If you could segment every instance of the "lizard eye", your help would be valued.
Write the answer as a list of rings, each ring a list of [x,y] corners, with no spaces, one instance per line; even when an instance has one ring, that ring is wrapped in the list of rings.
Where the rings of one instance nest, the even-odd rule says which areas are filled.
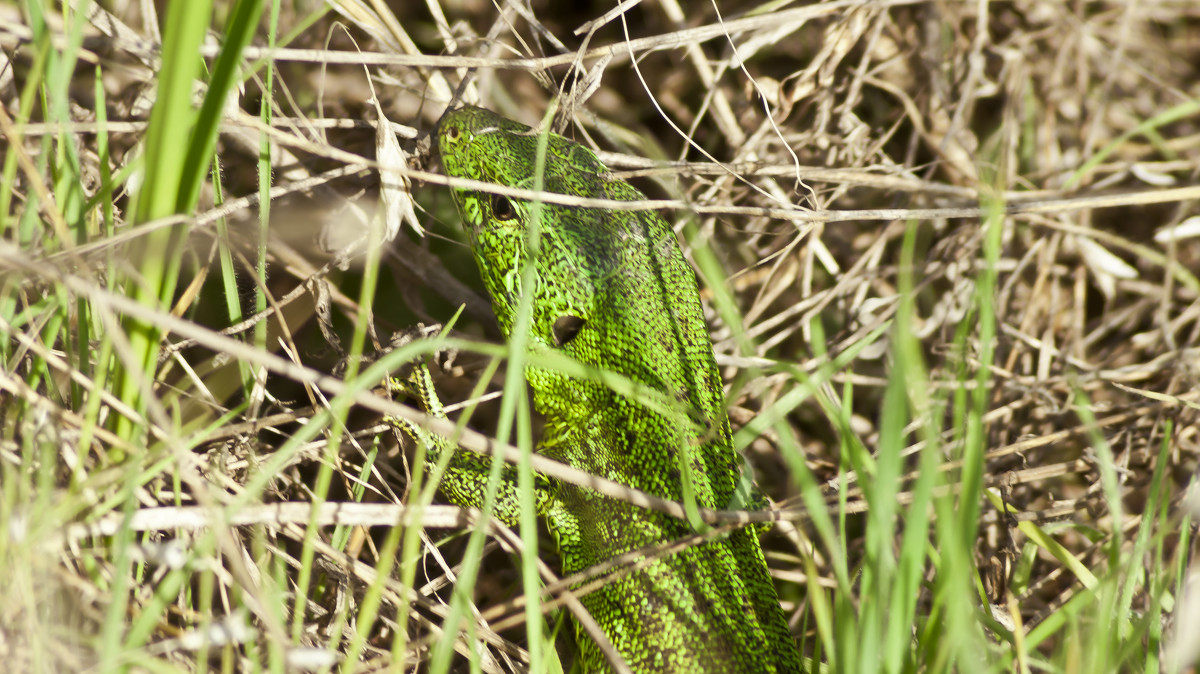
[[[502,221],[507,221],[516,218],[516,212],[510,200],[502,195],[492,194],[490,202],[492,216],[496,219]]]
[[[564,346],[571,342],[579,333],[586,324],[585,319],[572,315],[565,315],[557,318],[552,328],[554,338],[557,346]]]

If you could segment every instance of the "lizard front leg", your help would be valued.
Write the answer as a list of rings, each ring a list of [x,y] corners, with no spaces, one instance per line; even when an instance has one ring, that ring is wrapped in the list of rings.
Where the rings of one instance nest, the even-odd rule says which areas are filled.
[[[450,439],[408,419],[389,417],[384,420],[401,434],[409,438],[424,449],[424,469],[426,477],[438,481],[439,489],[449,502],[461,507],[483,509],[493,461],[502,459],[484,455],[459,447]],[[435,389],[432,376],[425,361],[413,362],[400,376],[389,378],[388,390],[412,400],[431,418],[448,419],[444,407]],[[500,482],[491,514],[508,526],[515,526],[519,518],[518,482],[517,467],[507,463],[501,468]],[[535,504],[539,515],[544,513],[551,496],[551,483],[541,475],[535,475]]]

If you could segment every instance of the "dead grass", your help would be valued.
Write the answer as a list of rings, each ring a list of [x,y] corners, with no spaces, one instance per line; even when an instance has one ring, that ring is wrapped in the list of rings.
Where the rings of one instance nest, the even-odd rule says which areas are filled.
[[[399,4],[386,18],[350,2],[336,3],[273,54],[266,50],[266,18],[244,56],[246,82],[221,119],[219,188],[207,179],[199,206],[179,221],[134,222],[125,167],[140,151],[161,65],[157,37],[132,1],[90,14],[62,111],[45,106],[56,83],[37,64],[74,34],[53,12],[44,32],[16,8],[0,8],[0,130],[6,138],[0,280],[3,500],[0,652],[10,671],[93,671],[124,665],[163,671],[247,671],[351,655],[365,672],[427,661],[440,633],[464,545],[438,542],[469,517],[456,509],[428,510],[415,554],[387,524],[409,516],[410,457],[379,424],[379,413],[414,414],[374,394],[368,377],[331,405],[363,306],[364,260],[382,254],[380,285],[369,306],[368,354],[395,330],[453,320],[453,337],[499,341],[426,136],[453,96],[534,125],[559,96],[561,133],[597,147],[608,165],[662,203],[704,274],[715,348],[730,386],[730,414],[762,485],[790,520],[769,537],[769,560],[808,656],[833,668],[969,669],[972,661],[1000,670],[1186,669],[1196,656],[1182,636],[1200,630],[1181,590],[1195,579],[1195,486],[1200,428],[1200,5],[1182,0],[1115,2],[851,0],[805,5],[643,3],[591,25],[608,7],[536,2],[531,8],[467,1]],[[473,593],[483,671],[523,671],[526,654],[519,565],[503,552],[521,539],[496,532]],[[882,555],[896,563],[918,560],[909,643],[874,660],[849,657],[872,633],[866,586]],[[418,215],[385,248],[346,250],[378,207],[373,95],[399,136],[401,155],[384,164],[410,179]],[[141,259],[127,247],[154,229],[182,223],[188,246],[170,317],[122,298]],[[139,317],[163,329],[163,355],[147,383],[155,402],[123,400],[108,378],[111,359],[123,359],[118,316]],[[499,406],[473,398],[489,357],[465,348],[437,381],[447,400],[471,402],[473,427],[490,433]],[[939,585],[947,556],[944,517],[980,507],[960,553],[975,563],[989,606],[966,585]],[[887,491],[903,509],[915,499],[934,522],[915,552],[903,547],[907,515],[878,523],[867,514]],[[264,277],[257,274],[260,150],[267,142],[273,179]],[[941,591],[961,590],[979,640],[956,647]],[[908,413],[898,434],[882,420],[899,357],[904,360]],[[1088,653],[1108,610],[1123,640]],[[122,436],[113,418],[149,416],[139,439]],[[836,541],[813,530],[813,504],[824,503]],[[302,26],[306,15],[289,6],[279,15],[280,36]],[[892,550],[872,550],[869,532],[890,526]],[[980,287],[994,273],[990,318],[981,317]],[[97,118],[95,68],[103,70],[106,119]],[[933,452],[939,478],[921,483],[921,457]],[[265,61],[274,57],[273,92],[264,97]],[[87,202],[117,176],[112,200]],[[110,328],[88,334],[78,324],[91,319]],[[269,127],[258,112],[266,99],[274,110]],[[557,639],[571,653],[570,628]]]

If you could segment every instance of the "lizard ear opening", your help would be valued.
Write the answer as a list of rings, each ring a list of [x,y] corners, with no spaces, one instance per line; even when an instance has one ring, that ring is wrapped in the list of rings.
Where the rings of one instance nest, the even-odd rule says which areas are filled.
[[[585,320],[577,316],[569,315],[565,315],[556,319],[552,328],[554,338],[557,346],[564,346],[571,342],[579,333],[586,324]]]
[[[492,215],[496,220],[503,221],[513,220],[516,216],[516,211],[509,199],[502,195],[492,193],[490,201]]]

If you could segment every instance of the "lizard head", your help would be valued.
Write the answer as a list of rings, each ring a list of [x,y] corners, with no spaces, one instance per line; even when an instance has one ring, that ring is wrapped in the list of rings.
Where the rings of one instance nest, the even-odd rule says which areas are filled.
[[[467,231],[469,241],[502,330],[511,337],[523,283],[533,282],[534,319],[528,336],[533,342],[563,348],[580,336],[592,320],[599,273],[609,266],[602,258],[607,253],[615,253],[613,240],[605,235],[603,211],[549,203],[510,194],[456,186],[452,190]],[[580,197],[604,198],[603,185],[607,171],[590,150],[554,134],[543,134],[484,109],[466,107],[447,112],[438,125],[436,135],[441,164],[448,176],[475,180],[502,188]],[[533,268],[528,276],[525,269],[527,261]]]
[[[524,286],[532,293],[532,319],[524,338],[535,353],[540,349],[559,350],[581,364],[619,373],[674,398],[688,399],[698,387],[687,382],[701,376],[720,383],[711,361],[711,348],[696,292],[695,280],[670,227],[654,212],[543,202],[559,194],[579,200],[632,201],[646,199],[637,189],[612,176],[591,150],[552,133],[538,132],[486,110],[466,107],[445,113],[435,132],[445,174],[487,184],[451,186],[476,260],[502,331],[513,339]],[[536,355],[528,379],[543,401],[565,417],[586,418],[609,394],[604,386],[538,367]],[[697,371],[685,364],[694,350],[707,365]]]

